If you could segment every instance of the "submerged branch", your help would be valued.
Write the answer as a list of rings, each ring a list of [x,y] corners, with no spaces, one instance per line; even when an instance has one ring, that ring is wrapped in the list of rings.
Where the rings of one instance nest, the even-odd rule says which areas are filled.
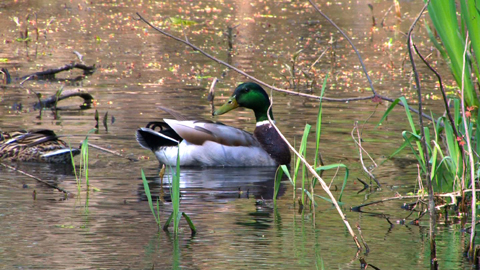
[[[37,72],[21,77],[20,80],[22,80],[21,84],[22,84],[26,81],[36,79],[40,80],[45,79],[55,79],[55,75],[60,72],[67,71],[75,68],[83,70],[83,75],[86,76],[90,75],[94,73],[96,69],[95,65],[89,66],[88,66],[84,64],[76,63],[72,63],[70,64],[66,64],[65,66],[53,69],[49,69],[44,71]]]
[[[64,193],[69,196],[71,195],[71,193],[62,188],[61,188],[56,185],[54,185],[44,180],[32,175],[25,172],[16,168],[6,164],[2,162],[0,162],[0,165],[6,168],[14,171],[24,175],[28,177],[32,178],[48,186]]]

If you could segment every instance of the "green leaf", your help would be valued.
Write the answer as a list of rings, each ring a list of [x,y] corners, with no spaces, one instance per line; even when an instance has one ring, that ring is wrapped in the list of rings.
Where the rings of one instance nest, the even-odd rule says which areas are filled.
[[[321,170],[322,171],[333,169],[344,168],[346,172],[345,173],[344,179],[340,193],[338,201],[341,201],[342,195],[343,197],[343,192],[347,182],[349,174],[349,171],[347,166],[343,164],[329,164],[331,165],[321,166],[316,168],[315,170],[318,174]]]
[[[173,25],[184,25],[189,26],[197,24],[197,22],[189,20],[184,20],[180,18],[176,17],[170,17],[169,19]]]
[[[197,231],[195,226],[194,224],[188,215],[184,212],[182,212],[182,216],[184,217],[188,224],[191,230],[191,232],[192,236],[196,234]]]

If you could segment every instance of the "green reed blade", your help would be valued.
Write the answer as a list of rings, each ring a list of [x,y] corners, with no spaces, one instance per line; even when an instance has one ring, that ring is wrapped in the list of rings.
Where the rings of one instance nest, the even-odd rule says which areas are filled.
[[[471,58],[477,73],[476,76],[479,77],[478,70],[477,62],[480,55],[480,20],[478,19],[480,15],[480,9],[479,11],[478,1],[474,0],[468,0],[464,1],[460,1],[461,15],[462,21],[466,23],[467,28],[469,32],[469,37],[471,44],[470,44],[476,56],[475,58]]]
[[[458,85],[464,85],[464,90],[465,101],[468,106],[477,106],[478,108],[479,103],[472,80],[470,67],[471,65],[468,56],[464,59],[465,40],[466,38],[465,32],[460,32],[458,22],[456,4],[455,0],[434,0],[436,1],[431,1],[428,7],[428,13],[446,50],[448,57],[446,60],[450,67],[452,73]],[[479,32],[474,32],[475,26],[471,24],[469,18],[476,18],[478,22],[478,14],[474,14],[476,9],[474,3],[473,5],[474,9],[471,14],[463,9],[467,9],[465,5],[459,13],[461,13],[462,25],[467,24],[467,27],[472,27],[468,34],[475,35],[479,35]],[[465,68],[465,75],[462,79],[463,70]],[[464,61],[468,62],[464,65]],[[466,4],[462,3],[461,6]]]
[[[422,155],[423,151],[418,151],[418,154],[417,152],[414,148],[411,142],[412,138],[417,143],[417,147],[421,137],[419,135],[411,133],[411,132],[404,131],[403,133],[402,131],[402,136],[407,143],[407,144],[410,148],[415,156],[421,167],[422,168],[422,172],[426,172],[425,162],[423,154]],[[409,134],[412,136],[407,136],[407,134]],[[419,150],[421,149],[420,147]]]
[[[150,190],[147,179],[146,178],[143,169],[141,169],[141,176],[144,188],[145,194],[147,198],[150,209],[154,217],[157,224],[160,225],[160,221],[157,217],[153,204]]]
[[[280,186],[282,178],[284,174],[284,170],[279,166],[276,171],[275,181],[274,186],[274,194],[273,199],[274,207],[276,207],[277,196],[279,191]]]
[[[174,229],[174,233],[175,237],[178,233],[179,223],[179,221],[181,217],[179,209],[180,203],[180,148],[178,145],[177,150],[177,157],[176,168],[175,172],[172,176],[172,186],[171,195],[172,201],[173,215]]]
[[[480,153],[480,123],[479,118],[480,120],[480,110],[477,110],[478,116],[477,114],[476,129],[475,135],[476,133],[475,139],[476,153]]]
[[[169,216],[165,223],[164,224],[163,229],[164,231],[168,231],[168,228],[173,218],[173,213],[174,215],[173,211]]]
[[[346,185],[349,175],[349,170],[347,166],[343,164],[332,164],[328,165],[322,166],[315,168],[315,172],[316,170],[319,174],[322,170],[323,171],[334,169],[343,168],[345,169],[345,173],[343,182],[338,201],[340,202],[343,195],[344,187],[345,189]]]
[[[300,147],[299,152],[300,155],[305,156],[306,149],[308,138],[309,133],[311,129],[311,125],[307,123],[304,130]],[[297,159],[294,172],[294,176],[293,180],[295,186],[296,180],[297,178],[301,160]],[[304,189],[304,185],[305,177],[303,177],[302,182],[302,190]],[[302,196],[301,201],[302,199],[302,204],[304,204],[304,194],[302,191]],[[295,193],[295,189],[294,187],[294,191]],[[302,170],[305,171],[305,170],[306,169]]]
[[[292,185],[295,187],[293,180],[291,177],[290,173],[287,166],[285,165],[281,165],[280,167],[283,171],[283,172],[288,178]]]
[[[318,206],[313,197],[311,193],[306,189],[302,189],[303,192],[301,192],[307,195],[307,196],[310,200],[315,206],[316,207]]]
[[[330,198],[324,197],[320,195],[315,194],[314,196],[322,199],[323,200],[324,200],[332,204],[333,204],[332,200]],[[345,203],[338,201],[337,200],[337,204],[340,206],[344,206],[345,204]]]
[[[76,169],[75,162],[72,151],[71,150],[72,148],[70,142],[68,142],[68,144],[70,149],[70,153],[71,161],[74,172],[75,179],[77,186],[78,191],[80,192],[81,187],[80,186],[80,180]]]
[[[319,160],[319,156],[318,154],[319,152],[319,148],[321,133],[322,113],[322,99],[324,95],[327,83],[328,75],[329,74],[327,74],[323,82],[323,84],[321,90],[320,98],[319,103],[319,108],[317,117],[316,128],[316,145],[315,152],[314,167],[318,167],[317,166]]]
[[[195,226],[190,217],[184,212],[182,212],[182,216],[184,217],[188,224],[191,230],[191,235],[193,236],[195,235],[197,231]]]

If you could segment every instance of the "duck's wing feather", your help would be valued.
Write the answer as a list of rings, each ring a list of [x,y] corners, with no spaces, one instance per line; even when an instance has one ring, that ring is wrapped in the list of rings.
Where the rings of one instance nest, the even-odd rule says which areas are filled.
[[[9,139],[4,142],[5,145],[14,144],[21,145],[26,147],[30,147],[44,143],[50,141],[57,141],[58,139],[57,135],[51,130],[41,129],[42,130],[21,131],[16,131],[10,134]]]
[[[185,140],[193,144],[202,145],[207,141],[211,141],[228,146],[259,146],[259,144],[252,134],[237,128],[209,121],[179,121],[171,119],[164,119],[165,122],[181,137]]]
[[[180,121],[186,120],[190,119],[189,118],[180,113],[176,111],[162,106],[158,106],[157,108],[166,112],[172,116],[177,120],[182,120]]]

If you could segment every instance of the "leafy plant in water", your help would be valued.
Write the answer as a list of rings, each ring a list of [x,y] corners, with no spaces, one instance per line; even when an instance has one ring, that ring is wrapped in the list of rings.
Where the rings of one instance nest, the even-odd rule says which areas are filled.
[[[425,128],[427,147],[432,160],[428,161],[424,160],[424,156],[421,152],[420,141],[420,136],[411,117],[405,97],[402,97],[394,101],[387,110],[380,121],[380,126],[395,106],[400,102],[404,104],[411,131],[407,131],[401,132],[405,142],[389,157],[391,158],[407,147],[409,147],[417,160],[423,173],[427,173],[425,163],[430,162],[432,168],[431,175],[434,186],[436,192],[450,192],[463,190],[468,187],[471,183],[465,183],[465,175],[469,174],[470,168],[464,164],[467,162],[462,154],[465,134],[475,134],[471,139],[477,151],[480,150],[480,143],[477,138],[480,138],[480,124],[477,120],[475,123],[469,118],[464,119],[461,115],[460,100],[454,99],[454,119],[455,127],[443,116],[438,118],[434,126],[433,124],[434,133],[432,138],[429,128]],[[478,170],[479,158],[475,155],[476,172]],[[455,128],[459,134],[459,138],[455,136]],[[469,130],[464,129],[465,123]]]
[[[428,13],[436,30],[441,40],[443,47],[438,43],[432,31],[427,26],[427,30],[434,44],[448,63],[458,85],[464,85],[465,99],[467,106],[474,106],[478,109],[479,103],[478,98],[475,90],[474,81],[471,76],[471,67],[473,67],[478,80],[479,76],[478,65],[477,61],[480,54],[480,20],[478,20],[480,12],[477,6],[477,1],[471,0],[460,1],[460,10],[457,12],[457,3],[453,0],[438,0],[431,1],[428,7]],[[471,47],[476,57],[472,55],[467,54],[464,60],[465,41],[471,42]],[[460,25],[465,27],[459,27],[458,16],[460,19]],[[463,60],[467,61],[465,66]],[[462,74],[466,75],[462,79]]]
[[[281,165],[277,171],[274,188],[274,205],[276,205],[276,199],[280,185],[280,182],[284,174],[287,176],[293,186],[296,187],[297,181],[299,174],[300,167],[302,167],[301,186],[302,193],[301,200],[303,206],[305,203],[305,194],[309,198],[312,203],[316,204],[314,198],[315,197],[321,198],[331,203],[331,200],[314,194],[314,188],[316,184],[316,178],[312,178],[309,182],[306,174],[307,170],[305,164],[301,163],[301,159],[296,159],[293,173],[293,177],[291,176],[287,166]],[[315,154],[314,167],[317,172],[333,169],[345,168],[346,172],[339,197],[340,202],[348,179],[349,173],[347,166],[343,164],[332,164],[325,166],[318,166],[320,162],[319,149],[321,134],[322,108],[322,102],[320,100],[316,126]],[[311,125],[306,124],[299,148],[299,154],[305,157],[309,133],[311,130]],[[323,97],[328,77],[326,77],[322,86],[321,97]],[[294,187],[293,197],[295,200],[295,189]]]

